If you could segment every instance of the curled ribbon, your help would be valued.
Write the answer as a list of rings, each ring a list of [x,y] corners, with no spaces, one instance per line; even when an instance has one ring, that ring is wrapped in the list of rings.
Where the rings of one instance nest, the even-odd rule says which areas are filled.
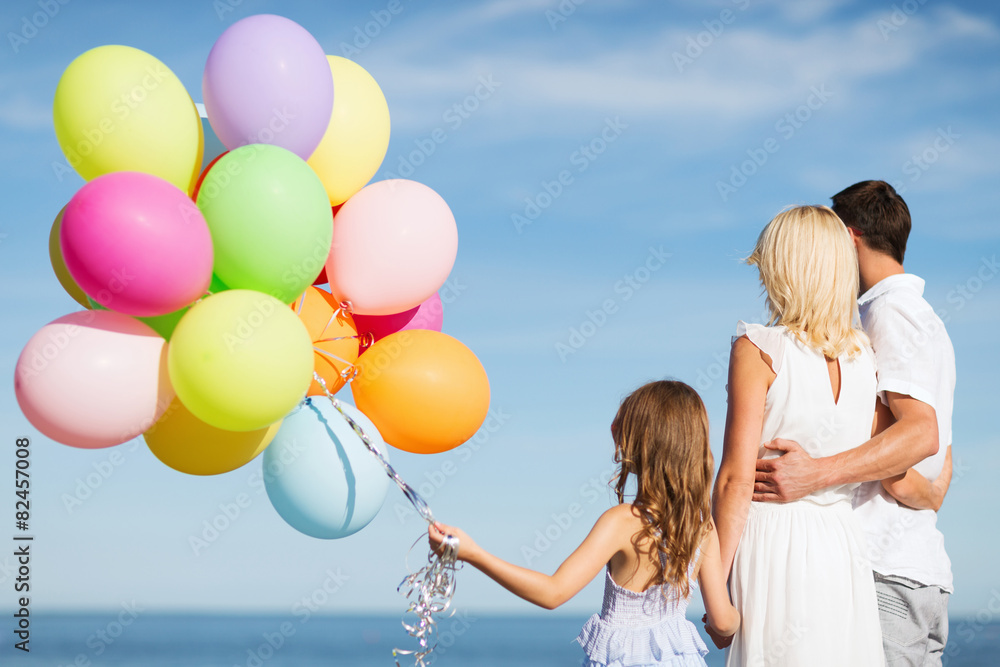
[[[460,567],[457,560],[459,538],[450,535],[445,537],[439,550],[429,552],[426,565],[409,575],[397,587],[398,592],[410,601],[406,614],[415,614],[416,620],[412,623],[402,622],[403,627],[418,643],[419,649],[394,649],[393,654],[399,667],[398,655],[413,655],[415,667],[427,667],[427,660],[436,647],[437,642],[430,642],[437,629],[435,614],[444,613],[450,608],[456,585],[456,573]],[[324,379],[314,372],[314,378],[321,387],[328,399],[383,467],[387,475],[394,481],[422,518],[430,524],[435,522],[431,509],[424,499],[397,473],[376,445],[353,418],[342,408],[342,404],[329,392]],[[413,547],[423,538],[415,541]]]
[[[436,647],[436,642],[431,645],[430,640],[437,627],[434,615],[447,611],[451,604],[455,589],[457,565],[458,539],[453,536],[446,536],[438,552],[431,551],[428,555],[428,564],[406,577],[396,589],[410,601],[407,612],[416,615],[417,621],[409,625],[404,619],[402,624],[409,634],[417,640],[420,648],[412,650],[394,649],[393,655],[413,655],[415,667],[424,667],[427,659]],[[395,664],[399,667],[398,658]]]

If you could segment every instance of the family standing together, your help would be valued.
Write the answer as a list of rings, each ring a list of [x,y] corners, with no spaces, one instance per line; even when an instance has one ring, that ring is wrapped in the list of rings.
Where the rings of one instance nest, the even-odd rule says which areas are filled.
[[[705,408],[697,392],[679,381],[658,381],[640,387],[623,401],[612,423],[618,504],[603,514],[583,542],[551,576],[494,557],[457,528],[436,524],[428,532],[435,547],[449,534],[459,539],[458,555],[515,594],[550,609],[571,598],[604,569],[606,573],[603,609],[586,623],[579,637],[587,666],[702,665],[708,649],[684,614],[694,588],[699,588],[706,608],[705,629],[719,648],[727,648],[727,666],[819,666],[940,665],[948,634],[947,605],[952,586],[950,563],[935,518],[951,479],[951,422],[955,374],[954,352],[942,321],[922,297],[924,282],[902,268],[911,219],[904,200],[884,181],[864,181],[833,196],[833,206],[802,206],[783,211],[764,228],[748,261],[758,269],[771,319],[766,325],[739,322],[731,351],[723,454],[715,484]]]

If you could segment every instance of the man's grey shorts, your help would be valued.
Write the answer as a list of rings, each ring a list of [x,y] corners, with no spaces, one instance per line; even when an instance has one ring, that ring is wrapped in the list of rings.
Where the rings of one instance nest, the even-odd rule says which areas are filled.
[[[948,635],[948,621],[947,610],[949,594],[938,586],[927,586],[903,577],[882,575],[874,573],[886,662],[886,667],[921,667],[940,666]]]

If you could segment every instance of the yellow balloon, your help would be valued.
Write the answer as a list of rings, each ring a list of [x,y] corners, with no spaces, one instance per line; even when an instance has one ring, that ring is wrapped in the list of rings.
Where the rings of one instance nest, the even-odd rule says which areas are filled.
[[[157,175],[190,194],[201,165],[204,137],[197,109],[183,85],[173,72],[154,56],[129,46],[107,45],[94,48],[78,56],[65,70],[56,89],[53,117],[57,139],[70,165],[87,181],[113,171],[137,171]]]
[[[281,425],[280,421],[258,430],[243,432],[226,431],[207,424],[196,417],[175,398],[165,413],[144,435],[148,447],[159,460],[172,469],[191,475],[217,475],[237,469],[255,458],[270,444]]]
[[[367,184],[380,166],[388,148],[390,131],[389,109],[382,91],[372,76],[361,66],[345,58],[327,55],[334,82],[334,103],[330,121],[322,140],[307,162],[319,176],[329,196],[332,207],[341,204]]]
[[[50,261],[54,272],[60,284],[69,295],[78,303],[88,309],[93,308],[85,292],[77,284],[70,275],[62,254],[60,240],[60,232],[65,206],[57,216],[50,231],[49,244]]]
[[[171,383],[184,406],[199,419],[217,428],[229,431],[255,431],[282,419],[304,398],[313,376],[313,344],[305,326],[288,306],[272,296],[251,290],[234,289],[217,293],[197,302],[183,316],[173,332],[168,351],[168,366]]]

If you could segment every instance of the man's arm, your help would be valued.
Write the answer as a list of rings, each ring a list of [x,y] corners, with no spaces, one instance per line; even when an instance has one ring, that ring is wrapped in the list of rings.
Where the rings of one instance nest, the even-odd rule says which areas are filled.
[[[758,501],[792,501],[829,486],[878,480],[903,474],[916,463],[936,453],[939,446],[936,413],[930,405],[906,395],[886,391],[888,407],[896,419],[895,423],[860,446],[832,456],[813,459],[796,443],[780,439],[766,444],[767,448],[785,452],[780,458],[758,460],[753,500]]]
[[[882,480],[882,486],[899,502],[914,509],[931,509],[935,511],[939,510],[948,491],[952,476],[951,445],[947,448],[942,471],[934,481],[929,480],[913,468],[908,469],[904,474]]]

